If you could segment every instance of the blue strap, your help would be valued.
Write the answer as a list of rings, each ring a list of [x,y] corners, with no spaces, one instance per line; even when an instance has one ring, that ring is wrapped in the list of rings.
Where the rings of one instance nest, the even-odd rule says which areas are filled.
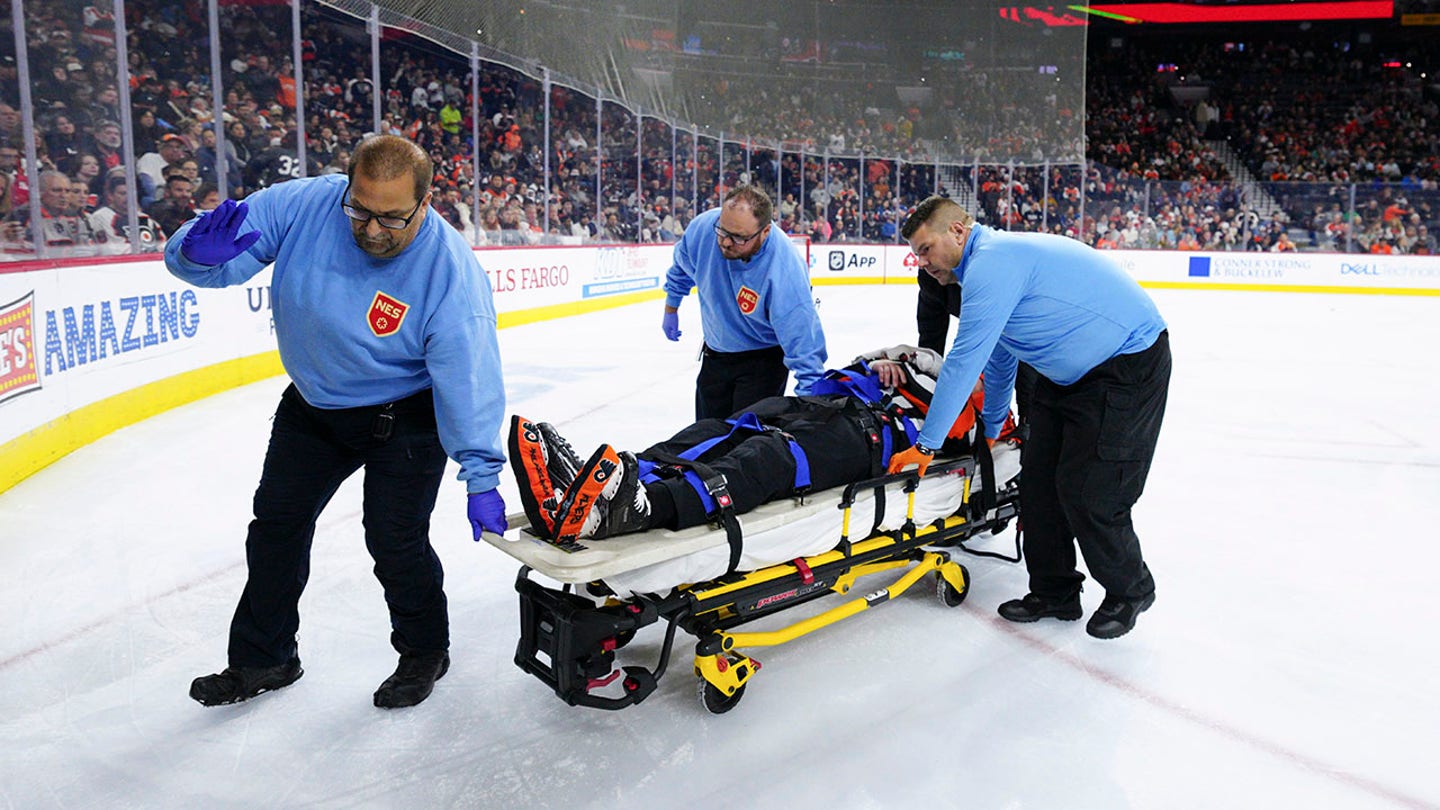
[[[881,404],[884,398],[884,392],[877,379],[869,373],[868,364],[860,363],[863,374],[858,377],[845,370],[827,370],[821,379],[812,384],[811,395],[821,396],[832,395],[847,395],[854,396],[869,404],[875,405]]]
[[[766,428],[759,420],[758,416],[750,412],[744,412],[739,418],[726,421],[733,427],[726,433],[703,441],[677,454],[679,458],[694,461],[714,447],[728,439],[739,430],[746,429],[758,432],[765,432]],[[660,479],[655,471],[662,465],[641,459],[638,464],[642,482],[650,483]]]
[[[744,412],[737,419],[726,420],[732,427],[726,434],[707,439],[677,454],[678,458],[693,462],[719,444],[727,440],[737,432],[743,429],[765,434],[771,430],[761,422],[758,416],[751,412]],[[786,435],[787,444],[796,464],[794,487],[797,491],[809,489],[811,482],[808,459],[800,445],[792,438]],[[708,515],[713,514],[717,507],[702,478],[691,469],[685,468],[682,475],[698,495]],[[639,472],[642,483],[652,483],[660,480],[659,468],[666,465],[639,458]]]
[[[800,445],[792,438],[787,435],[786,438],[792,455],[796,463],[796,469],[794,486],[795,490],[808,490],[811,485],[811,480],[809,469],[808,459]]]

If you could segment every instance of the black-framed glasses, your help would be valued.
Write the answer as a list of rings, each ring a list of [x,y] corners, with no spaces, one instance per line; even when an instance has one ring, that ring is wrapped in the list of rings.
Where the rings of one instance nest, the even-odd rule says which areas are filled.
[[[419,211],[425,200],[424,196],[418,201],[407,217],[401,217],[386,215],[378,215],[355,206],[348,201],[348,183],[339,206],[349,218],[358,223],[367,224],[373,219],[384,228],[394,230],[402,230],[408,227]]]
[[[717,224],[714,229],[715,234],[720,241],[731,245],[742,246],[752,241],[765,231],[766,227],[763,226],[752,234],[746,235],[742,235],[736,234],[725,229]]]

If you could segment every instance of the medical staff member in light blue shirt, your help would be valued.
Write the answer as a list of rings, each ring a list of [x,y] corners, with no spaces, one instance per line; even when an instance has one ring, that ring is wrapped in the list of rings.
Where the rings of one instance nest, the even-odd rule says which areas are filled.
[[[773,205],[767,193],[754,186],[739,186],[728,193],[721,206],[696,216],[674,249],[674,259],[664,285],[666,296],[661,330],[672,342],[680,338],[678,307],[693,286],[698,290],[704,339],[703,357],[696,388],[696,420],[727,417],[766,397],[784,395],[789,372],[796,374],[795,395],[804,397],[821,377],[827,357],[823,332],[810,289],[808,267],[772,219]]]
[[[926,423],[914,446],[892,459],[892,472],[914,464],[923,471],[931,456],[984,371],[984,428],[988,439],[997,439],[1009,412],[1018,360],[1031,366],[1040,374],[1030,403],[1029,434],[1023,446],[1020,499],[1030,594],[1000,605],[999,614],[1010,621],[1031,622],[1045,617],[1074,621],[1082,615],[1079,595],[1084,577],[1076,568],[1076,542],[1092,577],[1106,590],[1104,599],[1086,626],[1089,635],[1113,639],[1132,630],[1138,615],[1153,604],[1155,587],[1132,524],[1131,509],[1143,491],[1165,411],[1171,367],[1167,327],[1153,302],[1134,280],[1102,253],[1073,240],[1053,235],[1001,232],[979,225],[953,200],[933,196],[920,204],[901,229],[922,269],[944,285],[957,284],[964,290],[956,335],[944,361]]]
[[[469,516],[475,535],[506,530],[505,506],[496,489],[505,457],[499,443],[504,400],[494,307],[487,277],[462,237],[429,209],[432,161],[422,149],[401,137],[369,137],[355,150],[348,173],[281,183],[188,222],[167,242],[165,260],[172,274],[198,287],[241,285],[270,264],[274,324],[282,362],[291,379],[276,412],[246,543],[248,579],[231,624],[226,670],[193,681],[190,696],[206,706],[238,702],[292,683],[302,675],[297,647],[298,601],[307,579],[316,519],[345,478],[365,467],[363,518],[366,544],[385,594],[399,666],[373,695],[376,707],[394,708],[419,704],[449,667],[449,627],[442,567],[427,533],[448,455],[457,461],[469,494]]]

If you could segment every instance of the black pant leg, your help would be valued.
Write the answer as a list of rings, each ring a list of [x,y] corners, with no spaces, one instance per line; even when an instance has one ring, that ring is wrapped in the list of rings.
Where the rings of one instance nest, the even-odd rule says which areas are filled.
[[[438,437],[432,398],[427,391],[396,406],[394,433],[388,441],[377,443],[366,453],[364,488],[364,520],[366,547],[375,562],[375,575],[382,585],[391,620],[393,646],[400,652],[446,650],[449,645],[447,600],[443,588],[443,567],[429,539],[430,519],[443,478],[447,457]]]
[[[1062,410],[1060,399],[1063,389],[1044,377],[1037,379],[1029,404],[1029,437],[1022,446],[1022,464],[1020,502],[1023,527],[1023,550],[1029,577],[1029,590],[1039,595],[1058,600],[1068,599],[1078,593],[1084,577],[1078,571],[1073,531],[1068,522],[1057,489],[1057,475],[1066,418]]]
[[[254,497],[254,519],[250,524],[246,542],[248,580],[231,622],[228,656],[231,667],[266,667],[281,664],[297,654],[296,634],[299,626],[298,602],[307,581],[315,521],[340,484],[362,464],[361,456],[335,440],[292,386],[285,391],[276,412],[261,479]]]
[[[1092,458],[1084,460],[1073,473],[1073,479],[1062,466],[1062,505],[1066,510],[1088,568],[1109,595],[1134,600],[1155,590],[1152,575],[1144,561],[1130,511],[1142,494],[1158,440],[1168,397],[1171,361],[1167,332],[1161,334],[1153,346],[1142,352],[1113,358],[1097,369],[1105,394]],[[1067,479],[1079,484],[1078,488],[1063,485]]]

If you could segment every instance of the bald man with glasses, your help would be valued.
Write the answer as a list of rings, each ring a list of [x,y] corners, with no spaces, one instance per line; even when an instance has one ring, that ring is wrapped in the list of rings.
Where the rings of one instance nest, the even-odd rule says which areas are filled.
[[[196,286],[219,287],[244,283],[273,262],[271,284],[274,324],[282,361],[292,380],[276,412],[246,543],[248,580],[231,623],[226,670],[194,680],[189,695],[206,706],[239,702],[291,684],[302,675],[297,644],[299,598],[306,582],[317,517],[346,478],[365,468],[363,515],[365,542],[389,607],[392,644],[400,655],[399,667],[373,694],[374,706],[393,709],[423,702],[449,667],[449,626],[442,567],[428,536],[431,517],[449,455],[459,463],[474,535],[507,530],[504,503],[496,488],[505,459],[499,440],[505,403],[491,286],[463,237],[429,209],[432,161],[422,149],[401,137],[379,135],[359,144],[346,174],[279,182],[238,204],[231,200],[182,226],[166,245],[166,264],[174,275]]]
[[[693,286],[698,291],[704,340],[702,362],[696,385],[696,420],[727,417],[764,398],[784,395],[790,372],[796,376],[795,395],[806,396],[823,373],[827,357],[824,336],[810,287],[808,269],[781,229],[772,222],[773,203],[765,192],[755,186],[740,186],[728,192],[721,206],[696,216],[676,246],[664,287],[666,294],[661,330],[670,341],[680,340],[678,308]]]

